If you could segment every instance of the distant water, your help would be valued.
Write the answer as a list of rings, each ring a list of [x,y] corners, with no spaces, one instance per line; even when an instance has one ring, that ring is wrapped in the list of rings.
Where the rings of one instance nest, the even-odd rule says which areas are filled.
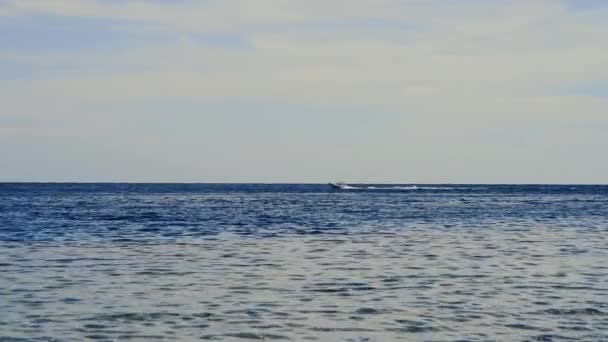
[[[221,341],[272,340],[317,341],[518,341],[608,341],[608,186],[374,185],[348,191],[333,191],[326,185],[65,184],[0,184],[0,341],[161,340],[217,340]]]

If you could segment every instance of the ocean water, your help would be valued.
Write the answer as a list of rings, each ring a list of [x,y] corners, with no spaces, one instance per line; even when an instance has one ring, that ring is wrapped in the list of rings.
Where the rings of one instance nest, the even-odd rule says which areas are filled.
[[[608,341],[608,186],[472,185],[362,186],[350,191],[335,191],[324,185],[178,184],[0,184],[0,341],[163,340],[203,341],[289,340],[298,341]]]

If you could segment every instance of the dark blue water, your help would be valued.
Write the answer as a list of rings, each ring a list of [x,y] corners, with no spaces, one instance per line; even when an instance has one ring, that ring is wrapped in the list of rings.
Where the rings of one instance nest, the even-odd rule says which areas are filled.
[[[325,185],[231,184],[7,184],[0,184],[0,339],[49,340],[201,340],[236,340],[259,339],[337,341],[438,340],[540,340],[607,340],[608,332],[608,186],[548,185],[361,185],[350,191],[336,191]]]

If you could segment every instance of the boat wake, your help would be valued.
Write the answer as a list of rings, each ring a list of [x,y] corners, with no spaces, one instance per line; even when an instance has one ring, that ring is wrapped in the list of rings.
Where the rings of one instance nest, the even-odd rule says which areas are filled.
[[[363,189],[376,190],[451,190],[456,188],[450,187],[439,187],[423,186],[419,186],[413,185],[411,186],[394,186],[390,187],[384,186],[372,186],[366,187]]]
[[[377,190],[379,191],[396,190],[410,191],[415,190],[453,190],[457,188],[451,187],[424,186],[408,185],[410,186],[375,186],[377,185],[370,186],[354,185],[350,185],[343,183],[329,183],[335,188],[341,190]]]

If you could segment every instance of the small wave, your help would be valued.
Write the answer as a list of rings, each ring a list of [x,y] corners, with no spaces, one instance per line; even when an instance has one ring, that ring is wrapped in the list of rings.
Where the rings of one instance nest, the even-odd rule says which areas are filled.
[[[551,309],[545,310],[545,313],[553,315],[604,315],[608,315],[607,313],[597,309],[593,308],[583,308],[569,309],[565,309],[553,308],[555,309]]]

